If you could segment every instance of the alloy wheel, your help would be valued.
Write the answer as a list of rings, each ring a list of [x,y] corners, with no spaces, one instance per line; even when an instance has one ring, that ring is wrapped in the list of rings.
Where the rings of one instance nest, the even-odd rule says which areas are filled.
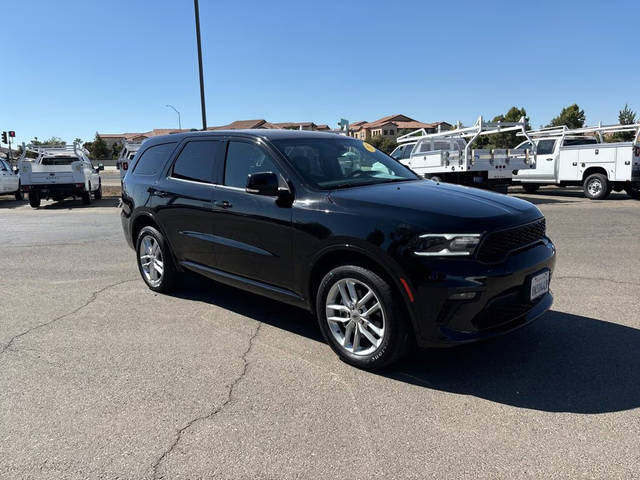
[[[145,278],[148,283],[156,288],[161,283],[164,271],[164,265],[162,253],[159,243],[152,235],[147,235],[140,241],[140,247],[139,258],[142,271]]]
[[[603,189],[601,181],[597,178],[593,179],[589,182],[587,187],[590,194],[594,196],[597,196]]]
[[[345,278],[337,281],[330,289],[325,303],[326,317],[331,333],[339,345],[348,352],[355,355],[367,355],[375,351],[381,344],[385,335],[385,315],[380,300],[371,287],[360,281],[353,278]]]

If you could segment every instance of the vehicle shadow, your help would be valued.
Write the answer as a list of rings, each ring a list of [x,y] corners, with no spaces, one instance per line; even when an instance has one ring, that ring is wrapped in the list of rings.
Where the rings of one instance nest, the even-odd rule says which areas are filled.
[[[510,334],[482,343],[447,349],[417,349],[397,364],[375,374],[426,388],[473,396],[508,405],[550,412],[568,412],[590,414],[627,410],[640,407],[640,330],[592,318],[555,311],[551,311],[536,322]],[[208,303],[318,342],[325,342],[314,318],[306,311],[189,274],[174,296]]]
[[[120,203],[120,197],[104,197],[100,200],[92,200],[91,204],[87,205],[83,204],[81,199],[71,199],[54,202],[43,203],[38,209],[42,210],[76,209],[81,208],[104,207],[118,207]]]
[[[516,332],[487,342],[453,349],[427,350],[414,353],[383,375],[405,382],[448,392],[470,395],[513,406],[551,412],[566,412],[591,414],[621,411],[640,407],[640,330],[633,328],[592,318],[555,311],[551,311],[536,322]]]
[[[15,200],[15,197],[13,195],[9,196],[4,196],[0,195],[0,209],[12,209],[20,207],[26,204],[28,202],[25,200]]]
[[[623,200],[632,200],[625,192],[612,192],[606,200],[588,200],[581,189],[575,188],[543,188],[532,194],[527,193],[521,187],[513,187],[509,189],[509,194],[526,200],[535,204],[564,203],[589,202],[622,201]]]

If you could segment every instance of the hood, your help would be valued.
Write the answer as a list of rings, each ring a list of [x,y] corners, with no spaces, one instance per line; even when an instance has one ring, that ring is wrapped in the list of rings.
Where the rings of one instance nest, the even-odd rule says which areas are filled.
[[[331,201],[345,209],[360,213],[366,211],[369,215],[379,217],[386,216],[401,223],[416,225],[437,233],[465,231],[465,233],[483,232],[525,223],[543,217],[542,213],[530,202],[505,195],[479,189],[449,184],[439,184],[429,180],[391,183],[358,187],[334,191],[329,194]]]

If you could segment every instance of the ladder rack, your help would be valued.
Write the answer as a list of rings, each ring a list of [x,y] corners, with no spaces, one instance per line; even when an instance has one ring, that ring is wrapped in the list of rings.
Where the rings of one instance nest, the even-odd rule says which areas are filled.
[[[606,125],[602,125],[601,123],[596,126],[590,126],[574,129],[570,129],[565,125],[557,127],[549,127],[527,131],[525,135],[521,133],[515,134],[518,136],[525,136],[531,141],[530,137],[536,138],[552,136],[580,135],[592,133],[593,134],[597,134],[602,141],[602,135],[609,133],[632,132],[636,132],[635,141],[637,143],[640,137],[640,123],[625,125],[620,124]]]

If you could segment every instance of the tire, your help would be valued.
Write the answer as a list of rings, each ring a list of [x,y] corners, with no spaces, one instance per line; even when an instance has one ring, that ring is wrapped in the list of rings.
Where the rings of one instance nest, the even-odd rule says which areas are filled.
[[[599,200],[606,199],[610,195],[612,187],[609,183],[605,174],[595,173],[597,174],[592,174],[585,178],[583,185],[583,190],[586,197],[593,200]]]
[[[524,183],[523,182],[522,186],[526,193],[533,194],[537,192],[539,188],[539,185],[536,184]]]
[[[87,191],[83,191],[81,196],[83,205],[87,205],[91,204],[91,186],[89,183],[89,188]]]
[[[394,296],[391,286],[375,273],[359,266],[348,265],[335,268],[325,275],[318,288],[316,295],[316,309],[318,322],[324,337],[336,354],[345,362],[362,369],[373,370],[383,368],[398,360],[408,349],[409,329],[402,305]],[[362,301],[364,297],[368,297],[360,308],[353,308],[352,296],[354,292],[357,300]],[[379,308],[366,316],[362,314],[377,304]],[[330,318],[340,318],[339,322],[328,320],[328,313]],[[328,305],[339,307],[331,309]]]
[[[429,179],[437,183],[442,183],[442,181],[440,177],[436,176],[433,176],[429,177]]]
[[[102,194],[101,181],[98,188],[94,193],[94,200],[101,200],[102,198]]]
[[[39,208],[41,203],[41,199],[39,193],[37,192],[30,192],[29,195],[29,203],[32,208]]]
[[[640,200],[640,186],[631,186],[625,188],[626,193],[632,198],[638,200]]]
[[[149,226],[145,226],[140,232],[136,241],[136,254],[139,271],[148,288],[156,292],[163,293],[168,293],[174,288],[179,275],[173,262],[173,257],[168,245],[163,235],[156,228]],[[159,265],[163,270],[158,270]]]
[[[21,201],[24,200],[24,196],[22,190],[21,192],[21,187],[19,183],[18,189],[15,193],[15,198],[17,201]]]

